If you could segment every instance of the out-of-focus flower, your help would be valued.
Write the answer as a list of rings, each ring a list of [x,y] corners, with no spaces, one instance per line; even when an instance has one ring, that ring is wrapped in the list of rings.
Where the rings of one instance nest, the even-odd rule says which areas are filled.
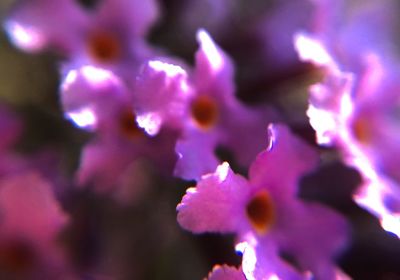
[[[101,134],[113,137],[116,135],[127,134],[135,135],[141,133],[137,127],[131,99],[128,93],[128,90],[122,81],[113,72],[91,66],[85,66],[78,69],[69,71],[63,80],[60,88],[61,100],[66,118],[72,120],[76,126],[91,131],[96,131]]]
[[[365,6],[354,8],[350,16],[335,33],[331,30],[333,39],[323,34],[324,28],[317,30],[316,34],[298,33],[295,38],[295,43],[301,58],[321,67],[324,76],[322,81],[310,87],[310,104],[307,112],[312,126],[316,130],[318,143],[325,145],[334,145],[340,149],[347,163],[357,168],[363,177],[363,183],[354,196],[355,201],[376,215],[385,229],[400,236],[400,177],[398,173],[399,141],[400,123],[398,119],[399,98],[397,77],[399,72],[396,56],[393,55],[392,47],[389,43],[393,35],[392,10],[396,10],[393,1],[386,1],[375,10],[376,4],[372,2]]]
[[[310,87],[310,104],[307,112],[312,126],[316,130],[318,143],[325,145],[334,145],[340,149],[347,163],[357,168],[361,173],[364,180],[354,197],[357,202],[379,217],[384,228],[398,235],[400,234],[400,225],[398,217],[400,202],[400,180],[397,169],[399,155],[399,133],[400,127],[397,114],[399,103],[397,74],[398,70],[390,64],[383,61],[377,54],[367,53],[363,56],[364,69],[357,73],[343,72],[324,47],[318,40],[301,34],[297,39],[300,55],[305,59],[309,59],[325,69],[325,79],[321,82]],[[324,55],[308,57],[306,48],[310,49],[310,43]]]
[[[196,63],[191,81],[192,88],[187,100],[182,136],[177,143],[176,150],[179,157],[175,172],[176,175],[185,179],[199,179],[202,175],[214,171],[219,161],[215,154],[216,147],[221,146],[230,149],[240,165],[247,166],[258,152],[264,147],[263,138],[267,132],[262,129],[276,117],[269,108],[249,108],[240,103],[234,96],[233,65],[230,59],[214,42],[206,31],[201,30],[196,34],[200,47],[196,54]]]
[[[63,65],[63,72],[78,68],[83,65],[89,64],[107,68],[128,79],[136,72],[134,66],[150,53],[150,48],[145,44],[144,37],[158,16],[158,7],[154,1],[106,0],[100,1],[93,10],[85,10],[76,0],[63,0],[54,2],[50,0],[23,0],[18,2],[10,14],[5,24],[6,29],[12,40],[18,47],[27,51],[37,52],[46,49],[52,49],[58,52],[67,59]]]
[[[338,271],[332,259],[345,245],[347,238],[347,226],[343,218],[331,210],[319,204],[303,202],[296,197],[299,178],[316,167],[319,158],[314,150],[292,135],[285,126],[275,125],[270,127],[270,141],[269,148],[258,155],[250,167],[248,180],[234,173],[226,162],[220,165],[214,173],[203,176],[194,189],[190,187],[178,207],[178,221],[182,227],[195,233],[213,232],[226,233],[236,233],[238,242],[237,249],[243,253],[242,267],[247,279],[269,279],[274,276],[280,279],[306,279],[307,275],[312,275],[318,279],[335,279]],[[291,260],[292,266],[286,260]]]
[[[0,209],[1,213],[0,228],[0,275],[6,279],[30,279],[57,278],[61,276],[67,277],[69,272],[65,270],[67,266],[63,258],[61,249],[57,244],[57,239],[60,232],[66,225],[68,217],[63,211],[54,196],[52,188],[48,182],[37,173],[32,171],[16,175],[2,177],[0,181]]]
[[[144,173],[140,167],[142,160],[151,162],[165,171],[172,172],[172,167],[175,161],[174,148],[176,136],[173,131],[162,130],[158,135],[151,137],[138,125],[131,93],[122,81],[110,71],[90,66],[85,66],[79,69],[70,71],[63,81],[61,88],[61,97],[66,117],[72,120],[79,127],[96,133],[95,139],[86,145],[83,149],[79,168],[77,174],[77,183],[82,186],[91,184],[100,193],[114,193],[116,197],[120,197],[121,192],[125,193],[129,191],[133,195],[142,189],[141,184],[147,185]],[[123,197],[123,199],[128,200],[128,196]]]
[[[171,174],[176,160],[174,152],[174,147],[176,139],[176,135],[173,131],[162,130],[156,137],[149,137],[144,133],[132,138],[122,138],[118,137],[110,138],[105,138],[100,135],[84,147],[81,156],[80,165],[77,172],[77,181],[80,186],[92,186],[98,193],[107,193],[111,194],[119,201],[124,203],[139,199],[141,194],[145,191],[150,182],[150,176],[157,174],[162,175]]]

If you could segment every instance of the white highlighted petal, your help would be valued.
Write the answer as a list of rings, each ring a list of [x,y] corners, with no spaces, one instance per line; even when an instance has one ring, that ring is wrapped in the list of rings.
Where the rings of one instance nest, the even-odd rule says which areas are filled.
[[[394,213],[386,206],[384,202],[385,198],[390,197],[399,197],[398,193],[392,193],[390,190],[390,182],[380,179],[377,174],[372,175],[373,171],[371,170],[368,174],[372,178],[368,181],[367,181],[353,197],[356,202],[362,207],[373,213],[379,218],[381,225],[383,229],[394,234],[400,239],[400,213]]]
[[[75,83],[78,77],[78,71],[76,70],[70,70],[67,74],[64,80],[61,85],[61,92],[68,91],[71,85]]]
[[[103,82],[108,81],[111,79],[115,80],[115,75],[110,71],[92,66],[88,65],[87,65],[81,68],[81,70],[84,77],[89,81],[94,84]]]
[[[222,164],[217,167],[217,169],[216,173],[218,176],[219,182],[223,182],[227,178],[230,168],[229,163],[227,162],[223,162]]]
[[[387,215],[383,215],[380,221],[383,228],[385,230],[394,234],[399,238],[400,238],[400,214],[395,214],[391,215],[389,214],[385,214]]]
[[[343,118],[347,118],[347,119],[351,117],[353,113],[353,102],[350,96],[350,94],[343,94],[341,99],[340,100],[340,112]]]
[[[181,67],[177,65],[172,64],[156,60],[154,60],[148,62],[149,66],[155,70],[161,72],[165,72],[168,77],[174,77],[180,75],[185,75],[186,77],[186,71]]]
[[[246,247],[247,245],[248,247],[247,242],[241,242],[235,245],[235,251],[241,254],[243,254]]]
[[[223,59],[215,43],[212,39],[210,35],[205,30],[201,29],[197,32],[197,39],[202,48],[207,56],[210,63],[214,71],[216,71],[222,68],[223,66]]]
[[[256,253],[254,248],[246,242],[244,242],[240,245],[243,253],[242,269],[245,275],[247,280],[257,280],[253,274],[253,271],[254,273],[256,267],[257,259]]]
[[[331,145],[333,141],[332,137],[331,132],[335,130],[337,126],[334,116],[329,112],[319,109],[310,104],[307,111],[307,115],[309,119],[311,125],[317,133],[317,140],[320,145]]]
[[[65,117],[72,120],[78,127],[90,130],[94,130],[96,128],[97,124],[97,119],[93,111],[89,108],[85,108],[83,109],[69,112],[65,113]]]
[[[136,119],[137,122],[139,127],[143,128],[146,132],[148,135],[152,136],[156,135],[159,131],[161,127],[162,123],[162,119],[159,114],[150,112],[152,113],[141,114],[143,115],[138,115]]]
[[[309,61],[314,63],[320,66],[324,66],[333,63],[333,61],[331,57],[326,50],[322,44],[322,43],[308,35],[302,33],[298,33],[294,35],[294,42],[295,48],[300,57],[304,61]]]
[[[39,51],[43,49],[46,43],[46,41],[44,37],[39,31],[34,28],[21,25],[11,20],[5,23],[5,28],[13,44],[25,51],[29,52],[35,52]]]

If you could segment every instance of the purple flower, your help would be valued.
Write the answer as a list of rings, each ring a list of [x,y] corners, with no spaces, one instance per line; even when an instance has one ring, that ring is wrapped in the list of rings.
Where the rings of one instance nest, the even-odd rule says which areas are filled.
[[[388,43],[394,35],[392,17],[393,1],[385,1],[383,5],[379,4],[379,9],[372,4],[355,9],[347,23],[331,34],[331,38],[320,34],[314,35],[299,33],[295,38],[295,43],[301,58],[322,68],[323,76],[322,81],[310,87],[310,104],[307,112],[311,124],[316,131],[318,143],[325,145],[336,146],[342,152],[345,162],[359,170],[363,178],[363,183],[354,195],[355,201],[378,217],[384,229],[392,232],[400,236],[399,214],[400,210],[400,178],[397,167],[400,150],[398,135],[400,131],[398,116],[399,101],[397,76],[399,72],[397,61],[392,53],[392,46]],[[368,29],[363,23],[367,22]]]
[[[100,133],[109,135],[111,137],[125,133],[134,135],[139,133],[139,129],[135,130],[136,126],[135,117],[133,110],[132,103],[128,90],[120,79],[110,71],[90,66],[85,66],[78,69],[69,71],[62,82],[61,87],[61,100],[66,118],[71,119],[76,126],[91,131],[97,131]]]
[[[149,137],[144,133],[131,138],[105,138],[100,135],[84,147],[81,156],[80,165],[77,171],[76,178],[79,186],[92,186],[96,192],[109,194],[122,203],[131,202],[140,198],[152,181],[151,177],[155,174],[163,175],[167,174],[171,174],[176,160],[173,148],[176,140],[176,136],[173,132],[166,130],[162,130],[156,137]]]
[[[150,50],[144,41],[144,37],[153,23],[157,19],[158,13],[157,5],[154,1],[106,0],[100,2],[93,11],[84,10],[75,0],[61,0],[56,2],[49,0],[24,0],[18,2],[5,24],[6,29],[12,40],[17,46],[25,50],[34,52],[46,49],[53,49],[68,59],[62,68],[64,73],[87,64],[106,67],[127,79],[131,78],[135,71],[134,65],[140,63],[141,59],[150,54]]]
[[[199,179],[201,175],[213,171],[219,162],[215,154],[217,146],[224,146],[232,151],[238,163],[243,166],[247,166],[258,151],[264,148],[263,137],[267,133],[262,129],[276,117],[268,108],[249,108],[240,103],[234,96],[233,65],[230,59],[214,42],[206,31],[201,30],[196,34],[200,47],[196,54],[196,63],[191,82],[191,93],[187,99],[186,114],[184,120],[182,136],[177,143],[176,150],[179,156],[175,172],[176,175],[185,179]]]
[[[115,75],[109,71],[91,66],[86,66],[76,70],[71,70],[65,78],[61,87],[62,101],[66,117],[70,119],[79,127],[95,132],[95,138],[84,147],[81,156],[80,165],[76,175],[78,186],[93,186],[98,193],[111,193],[119,200],[125,202],[138,197],[140,192],[149,184],[149,173],[144,172],[144,166],[155,165],[161,170],[171,173],[175,160],[174,147],[176,139],[175,132],[165,129],[161,130],[158,135],[151,137],[145,133],[143,129],[138,126],[131,93],[122,81]]]
[[[261,279],[276,276],[282,279],[303,279],[310,273],[319,279],[335,279],[338,271],[331,259],[343,248],[347,238],[347,227],[344,219],[331,210],[316,203],[304,203],[296,197],[299,177],[317,167],[318,157],[314,150],[292,135],[286,127],[279,125],[270,126],[270,141],[269,148],[258,155],[250,167],[248,180],[239,175],[234,174],[227,163],[221,164],[214,173],[203,176],[194,188],[189,188],[178,207],[178,221],[182,227],[195,233],[211,232],[228,233],[236,233],[238,241],[237,249],[243,252],[243,270],[248,279]],[[281,256],[289,256],[297,266],[297,269],[288,264]]]
[[[58,48],[63,52],[68,53],[72,51],[72,47],[79,39],[81,35],[79,31],[80,27],[88,24],[88,18],[83,10],[79,7],[75,1],[69,0],[61,0],[56,2],[49,0],[22,0],[17,2],[15,6],[11,11],[5,23],[5,28],[13,43],[18,47],[26,51],[33,52],[37,52],[52,48]]]

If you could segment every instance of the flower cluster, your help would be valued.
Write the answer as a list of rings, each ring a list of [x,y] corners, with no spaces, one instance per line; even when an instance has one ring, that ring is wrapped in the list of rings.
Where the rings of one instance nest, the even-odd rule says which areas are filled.
[[[345,218],[322,203],[306,200],[299,195],[302,177],[317,171],[321,164],[321,152],[316,146],[325,144],[338,150],[344,163],[356,168],[364,180],[352,197],[360,205],[378,216],[384,229],[400,236],[400,176],[397,164],[400,157],[399,93],[397,59],[391,43],[394,39],[395,2],[389,0],[382,2],[368,1],[368,5],[353,7],[344,1],[318,0],[283,1],[276,3],[249,25],[240,21],[241,2],[189,0],[178,13],[176,32],[197,41],[193,64],[150,41],[149,35],[156,22],[161,20],[163,10],[157,0],[104,0],[84,2],[75,0],[18,0],[3,23],[9,39],[17,48],[30,53],[50,52],[56,55],[60,82],[58,94],[63,117],[91,137],[80,150],[79,161],[70,178],[64,178],[42,161],[47,156],[19,157],[11,148],[20,133],[21,124],[4,109],[0,109],[0,151],[3,155],[0,166],[0,270],[27,279],[76,279],[56,240],[70,218],[54,194],[69,193],[69,187],[88,188],[99,194],[112,197],[117,204],[130,205],[160,177],[162,182],[173,176],[193,183],[177,206],[177,221],[182,228],[197,234],[208,233],[232,234],[236,240],[233,249],[242,257],[240,266],[218,265],[208,275],[208,280],[249,279],[291,280],[304,279],[338,280],[350,278],[335,261],[350,243],[350,227]],[[263,86],[287,80],[280,75],[305,71],[307,75],[318,73],[318,80],[309,85],[307,119],[290,120],[306,112],[287,113],[274,102],[248,105],[238,98],[240,77],[235,76],[236,71],[246,77],[235,60],[222,49],[224,36],[230,38],[252,63],[250,73],[260,80]],[[310,124],[317,135],[315,143],[308,143],[288,127],[300,124],[305,127]],[[245,41],[253,36],[260,50],[254,58]],[[209,14],[209,23],[204,23],[204,13]],[[248,7],[257,10],[257,3],[251,3]]]

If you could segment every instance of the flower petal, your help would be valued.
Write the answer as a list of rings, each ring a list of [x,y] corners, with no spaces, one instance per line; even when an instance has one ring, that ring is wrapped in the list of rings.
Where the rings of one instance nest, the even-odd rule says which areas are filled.
[[[226,265],[215,265],[211,273],[209,275],[207,279],[210,280],[246,280],[246,279],[243,273],[240,269]]]
[[[200,45],[200,46],[195,56],[196,60],[196,64],[194,76],[197,91],[201,94],[209,94],[218,98],[226,99],[227,105],[234,100],[233,65],[231,61],[225,53],[217,46],[208,33],[204,30],[199,30],[197,33],[197,39]]]
[[[26,1],[21,1],[15,6],[5,24],[6,30],[12,41],[16,46],[26,51],[35,52],[42,51],[46,48],[53,47],[60,51],[69,53],[75,47],[75,42],[79,41],[80,31],[83,26],[87,26],[88,22],[88,18],[74,1],[66,0],[60,0],[56,1],[48,0],[28,0]]]
[[[196,187],[189,188],[181,203],[177,206],[178,216],[178,222],[182,227],[195,233],[214,232],[228,233],[240,230],[240,225],[245,219],[243,211],[244,201],[248,195],[250,189],[245,179],[238,175],[235,175],[230,168],[229,164],[225,162],[218,167],[215,173],[204,176],[198,183]]]
[[[0,209],[2,217],[1,222],[1,234],[12,234],[12,236],[19,236],[40,242],[48,242],[53,241],[56,236],[69,219],[63,211],[54,196],[51,185],[43,178],[38,174],[33,171],[3,178],[0,182]]]
[[[295,137],[285,125],[271,125],[269,128],[270,139],[269,148],[258,155],[258,156],[251,166],[249,172],[250,183],[256,187],[261,187],[267,184],[270,191],[274,188],[280,188],[283,184],[286,188],[283,195],[292,196],[297,192],[297,188],[299,177],[315,168],[319,158],[317,153],[309,146],[301,140]],[[282,193],[281,188],[275,191]]]
[[[199,180],[202,175],[213,172],[218,165],[219,161],[214,153],[215,148],[217,144],[216,139],[216,135],[211,135],[195,130],[190,130],[187,134],[177,141],[175,150],[179,157],[175,167],[174,175],[187,180]]]

